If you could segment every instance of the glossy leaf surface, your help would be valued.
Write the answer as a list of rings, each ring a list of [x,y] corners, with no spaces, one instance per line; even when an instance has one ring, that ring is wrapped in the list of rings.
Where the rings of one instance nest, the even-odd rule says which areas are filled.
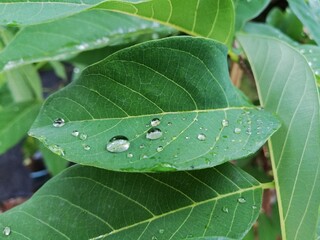
[[[169,35],[175,31],[170,28],[162,26],[160,24],[113,12],[98,10],[90,10],[57,21],[31,26],[23,28],[0,54],[0,70],[7,70],[22,65],[30,63],[55,59],[65,59],[78,53],[87,50],[131,42],[144,35],[150,35],[154,34]]]
[[[141,174],[112,172],[91,167],[77,166],[70,168],[51,180],[26,203],[0,215],[0,224],[1,232],[6,227],[10,228],[9,236],[0,235],[0,239],[43,239],[49,237],[56,240],[65,239],[153,239],[164,240],[173,239],[218,239],[221,235],[231,239],[241,239],[250,228],[258,216],[261,204],[262,189],[263,185],[241,170],[230,164],[225,164],[218,167],[199,171],[153,174]]]
[[[18,142],[26,134],[33,122],[36,117],[40,107],[40,104],[36,102],[25,102],[21,103],[13,104],[0,110],[0,154],[3,153]]]
[[[63,90],[48,99],[29,133],[40,140],[49,148],[67,160],[108,169],[128,171],[167,171],[211,167],[233,159],[238,159],[252,154],[259,149],[271,134],[280,126],[274,115],[249,105],[238,93],[230,82],[226,59],[227,50],[222,44],[200,38],[184,37],[174,37],[166,39],[149,42],[122,50],[83,71],[80,78]],[[108,144],[116,139],[125,139],[129,140],[120,144],[119,149],[126,148],[122,151],[108,149]],[[54,121],[64,119],[63,127],[54,127]]]
[[[320,182],[320,160],[319,97],[313,73],[306,60],[298,51],[285,43],[269,37],[249,35],[240,35],[239,39],[250,61],[258,86],[261,103],[265,108],[278,114],[282,122],[282,127],[270,140],[270,149],[277,191],[282,232],[283,239],[314,239],[320,199],[320,192],[316,189]]]

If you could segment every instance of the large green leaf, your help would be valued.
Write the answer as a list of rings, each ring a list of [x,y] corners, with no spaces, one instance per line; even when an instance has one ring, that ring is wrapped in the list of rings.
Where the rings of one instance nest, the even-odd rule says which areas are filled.
[[[236,13],[235,30],[237,31],[241,29],[247,21],[259,15],[265,8],[268,4],[269,4],[270,0],[253,0],[255,1],[247,0],[248,1],[242,0],[233,0],[235,8]]]
[[[77,166],[70,168],[51,180],[31,198],[28,202],[0,215],[0,227],[7,230],[8,236],[0,235],[0,239],[58,239],[156,239],[160,240],[189,239],[224,239],[241,239],[250,228],[258,216],[261,205],[262,188],[265,187],[249,175],[231,164],[225,164],[219,167],[199,171],[153,174],[140,174],[112,172],[91,167]]]
[[[297,16],[307,29],[311,38],[312,38],[316,41],[319,46],[320,44],[320,26],[319,28],[320,22],[320,2],[316,0],[309,0],[307,4],[305,0],[288,0],[289,5],[292,10]]]
[[[273,115],[250,105],[240,97],[230,82],[226,60],[227,50],[222,44],[201,38],[183,37],[173,37],[165,39],[147,42],[118,52],[84,70],[80,78],[64,89],[47,100],[29,134],[41,140],[50,149],[68,160],[80,163],[109,169],[129,171],[159,171],[193,169],[215,166],[229,160],[241,158],[252,154],[259,149],[271,134],[279,127],[279,123]],[[116,136],[124,136],[130,140],[130,148],[126,151],[115,153],[106,150],[106,144]],[[61,118],[66,122],[57,125],[63,127],[54,127],[54,120]],[[160,122],[150,122],[157,117]]]
[[[9,69],[17,66],[40,61],[56,59],[63,59],[80,52],[91,49],[100,48],[107,45],[111,45],[122,44],[133,41],[142,35],[161,34],[168,35],[174,31],[167,27],[162,26],[156,23],[113,12],[98,10],[92,10],[83,12],[67,18],[52,22],[27,27],[23,28],[2,52],[0,52],[0,71]]]
[[[306,59],[295,49],[283,42],[272,38],[252,35],[240,35],[239,39],[249,59],[257,82],[261,103],[265,108],[278,114],[282,121],[282,127],[270,140],[270,149],[278,199],[283,239],[313,239],[315,233],[317,218],[317,213],[320,201],[320,193],[317,187],[320,183],[320,176],[319,172],[320,160],[319,97],[313,73]]]
[[[24,136],[25,136],[30,127],[35,119],[41,105],[37,102],[22,102],[24,103],[13,104],[8,107],[4,108],[0,110],[0,154],[3,153],[19,141]]]

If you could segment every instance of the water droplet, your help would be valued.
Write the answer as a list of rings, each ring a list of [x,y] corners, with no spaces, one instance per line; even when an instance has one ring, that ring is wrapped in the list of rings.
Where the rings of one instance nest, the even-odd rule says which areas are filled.
[[[188,136],[186,136],[185,139],[188,140],[191,138]]]
[[[72,136],[77,137],[79,136],[79,131],[75,130],[71,133]]]
[[[229,211],[228,207],[224,206],[223,206],[222,210],[224,213],[228,213]]]
[[[129,149],[130,145],[129,139],[124,136],[116,136],[112,138],[111,138],[108,143],[106,147],[107,150],[112,153],[118,153],[123,152]]]
[[[300,53],[304,54],[306,52],[305,49],[300,49]]]
[[[144,146],[146,145],[142,144],[140,145],[140,149],[142,149],[146,147]]]
[[[253,205],[252,208],[252,209],[256,210],[254,209],[257,209],[257,206],[255,205]]]
[[[160,37],[158,33],[153,33],[152,35],[152,39],[158,39]]]
[[[84,150],[89,151],[91,148],[89,145],[83,145]]]
[[[245,198],[241,197],[236,200],[240,203],[246,203],[246,202]]]
[[[170,126],[172,125],[172,122],[168,122],[167,125]]]
[[[84,50],[88,48],[89,46],[90,45],[86,43],[82,43],[82,44],[76,46],[77,49],[80,50]]]
[[[163,234],[165,230],[163,229],[159,229],[159,233],[162,234]]]
[[[250,135],[252,134],[251,129],[252,128],[247,128],[246,132],[249,136]]]
[[[157,237],[156,236],[152,236],[151,240],[157,240]]]
[[[65,120],[61,118],[58,118],[53,121],[53,126],[56,127],[61,127],[65,125]]]
[[[161,147],[160,145],[157,149],[157,152],[161,152],[163,149],[162,145]]]
[[[11,228],[10,227],[6,227],[3,229],[3,233],[5,236],[9,236],[11,233]]]
[[[315,73],[315,75],[320,75],[320,70],[316,70]]]
[[[86,140],[88,136],[86,135],[88,134],[81,133],[80,136],[81,141],[82,140]]]
[[[223,119],[221,123],[223,127],[225,127],[229,126],[229,121],[227,119]]]
[[[132,153],[128,153],[127,156],[128,158],[132,158],[134,155]]]
[[[239,128],[235,128],[234,131],[234,133],[239,134],[241,133],[241,129]]]
[[[152,119],[150,124],[151,124],[152,127],[154,127],[158,126],[161,122],[159,118],[155,118],[153,119]]]
[[[64,156],[65,154],[64,149],[57,145],[51,145],[48,147],[49,149],[50,150],[56,154],[60,156]]]
[[[202,133],[200,134],[198,134],[197,139],[201,141],[205,141],[206,139],[206,135]]]
[[[313,66],[312,62],[309,61],[308,64],[311,68],[312,64]]]
[[[187,119],[184,117],[181,119],[184,121]]]
[[[152,128],[147,132],[146,137],[147,139],[154,140],[159,139],[162,135],[162,131],[160,129],[156,128]]]
[[[146,155],[142,155],[143,160],[144,159],[148,158],[148,156]]]

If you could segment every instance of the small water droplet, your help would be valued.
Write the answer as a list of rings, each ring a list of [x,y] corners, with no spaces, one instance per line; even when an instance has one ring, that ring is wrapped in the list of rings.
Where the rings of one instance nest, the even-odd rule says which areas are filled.
[[[159,118],[156,118],[152,119],[150,123],[152,127],[154,127],[158,126],[161,122]]]
[[[83,145],[84,150],[89,151],[91,148],[89,145]]]
[[[82,43],[82,44],[76,46],[77,49],[80,50],[84,50],[88,48],[89,46],[90,45],[86,43]]]
[[[249,136],[250,135],[252,134],[251,129],[252,128],[247,128],[246,132]]]
[[[153,33],[152,35],[152,39],[158,39],[160,37],[158,33]]]
[[[48,147],[49,149],[50,150],[56,154],[60,156],[64,156],[65,154],[64,149],[57,145],[51,145]]]
[[[132,153],[128,153],[127,156],[128,158],[132,158],[134,155]]]
[[[147,155],[143,155],[142,158],[145,159],[149,157]]]
[[[320,75],[320,70],[316,70],[315,73],[315,75]]]
[[[313,63],[309,61],[308,64],[310,67],[314,64]]]
[[[239,134],[241,133],[241,129],[239,128],[235,128],[234,131],[234,133]]]
[[[6,227],[3,229],[3,233],[5,236],[9,236],[11,233],[11,228],[10,227]]]
[[[111,138],[107,144],[106,147],[107,151],[111,152],[112,153],[120,153],[128,150],[130,146],[130,143],[127,137],[123,136],[116,136],[112,138]]]
[[[229,121],[227,119],[223,119],[221,123],[223,127],[225,127],[229,126]]]
[[[184,117],[181,119],[184,121],[187,119]]]
[[[157,149],[157,152],[161,152],[163,149],[162,145],[161,147],[160,145]]]
[[[306,52],[305,49],[300,49],[300,53],[304,54]]]
[[[163,234],[165,230],[163,229],[159,229],[159,233],[162,234]]]
[[[77,137],[78,137],[80,133],[78,132],[80,131],[74,130],[71,134],[72,136]]]
[[[222,210],[224,213],[228,213],[229,211],[228,207],[224,206],[223,205]]]
[[[241,197],[236,200],[240,203],[246,203],[246,202],[245,198]]]
[[[188,136],[186,136],[185,139],[188,140],[191,138]]]
[[[167,125],[170,126],[172,125],[172,122],[168,122]]]
[[[156,128],[152,128],[147,132],[146,137],[147,139],[154,140],[159,139],[162,135],[162,131],[160,129]]]
[[[257,209],[257,206],[255,205],[253,205],[252,208],[252,209],[256,210],[254,209]]]
[[[82,140],[86,140],[88,136],[86,135],[88,134],[81,133],[80,136],[81,141]]]
[[[157,237],[156,236],[152,236],[151,240],[157,240]]]
[[[205,141],[206,139],[206,135],[202,133],[200,134],[198,134],[197,139],[201,141]]]
[[[61,127],[65,125],[65,120],[61,118],[58,118],[53,121],[53,126],[56,127]]]
[[[146,147],[144,146],[146,145],[142,144],[139,146],[141,150],[142,149]]]

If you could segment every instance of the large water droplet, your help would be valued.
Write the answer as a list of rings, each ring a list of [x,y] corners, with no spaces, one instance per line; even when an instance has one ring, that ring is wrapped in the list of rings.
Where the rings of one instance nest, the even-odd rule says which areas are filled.
[[[241,197],[236,200],[240,203],[246,203],[246,199],[242,197]]]
[[[88,136],[87,134],[81,133],[80,136],[81,141],[82,140],[86,140]]]
[[[89,151],[91,148],[89,145],[83,145],[84,150]]]
[[[11,233],[11,228],[10,227],[6,227],[3,229],[3,233],[5,236],[9,236]]]
[[[79,131],[75,130],[71,133],[72,136],[77,137],[79,136]]]
[[[65,154],[64,149],[57,145],[51,145],[48,147],[49,149],[50,150],[56,154],[60,156],[64,156]]]
[[[154,127],[158,126],[161,122],[159,118],[156,118],[152,119],[150,123],[152,127]]]
[[[56,127],[61,127],[65,125],[65,120],[61,118],[58,118],[53,121],[53,126]]]
[[[239,128],[235,128],[234,131],[234,133],[239,134],[241,133],[241,129]]]
[[[116,136],[112,138],[111,138],[108,143],[106,147],[106,149],[110,152],[114,153],[118,153],[123,152],[129,149],[130,145],[129,139],[124,136]]]
[[[162,131],[160,129],[156,128],[152,128],[147,132],[146,137],[146,138],[152,140],[159,139],[162,135]]]
[[[200,133],[199,135],[198,133],[197,139],[201,141],[205,141],[206,139],[206,135],[202,133]]]
[[[223,127],[225,127],[229,126],[229,121],[227,119],[223,119],[221,123]]]
[[[222,210],[224,213],[228,213],[229,211],[228,207],[224,206],[223,205]]]
[[[163,147],[161,146],[160,146],[157,148],[157,152],[159,152],[163,151]]]

